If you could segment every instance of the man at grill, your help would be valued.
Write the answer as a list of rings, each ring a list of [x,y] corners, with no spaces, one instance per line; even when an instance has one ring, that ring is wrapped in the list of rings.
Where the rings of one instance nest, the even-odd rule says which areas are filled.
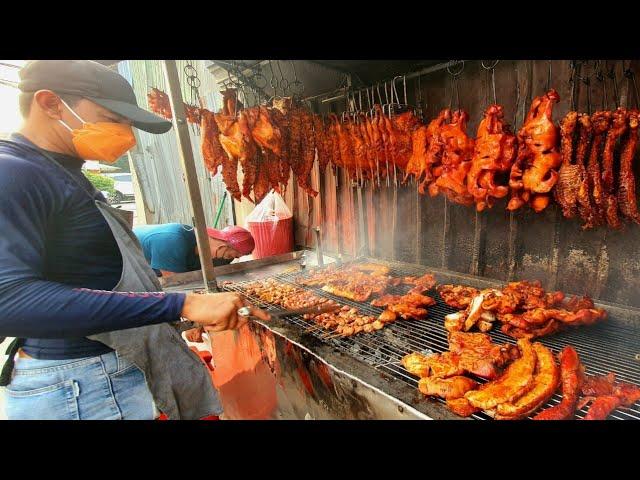
[[[147,262],[129,226],[82,174],[81,165],[88,159],[113,162],[136,144],[132,126],[157,135],[169,131],[171,123],[139,108],[131,85],[115,71],[92,61],[32,61],[20,71],[20,106],[24,121],[22,129],[0,145],[0,336],[16,337],[9,350],[0,385],[6,386],[6,413],[9,419],[154,419],[154,404],[171,419],[197,419],[221,413],[221,406],[208,372],[197,357],[180,338],[179,331],[193,326],[191,322],[179,323],[182,317],[213,331],[234,329],[248,320],[238,315],[238,309],[248,305],[251,314],[266,320],[270,317],[233,292],[205,295],[162,292],[157,277]]]

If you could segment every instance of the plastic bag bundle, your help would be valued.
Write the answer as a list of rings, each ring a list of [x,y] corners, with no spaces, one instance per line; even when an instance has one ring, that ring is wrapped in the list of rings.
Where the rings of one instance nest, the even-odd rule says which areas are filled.
[[[253,255],[255,259],[290,252],[294,250],[293,221],[293,216],[280,194],[272,190],[254,209],[246,218],[246,227],[251,233],[255,241],[255,248]]]

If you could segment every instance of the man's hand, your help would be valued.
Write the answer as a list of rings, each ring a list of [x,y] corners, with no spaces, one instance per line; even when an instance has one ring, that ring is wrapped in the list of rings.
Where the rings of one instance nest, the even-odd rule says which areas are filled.
[[[200,324],[209,332],[216,332],[226,330],[233,330],[239,328],[247,322],[248,318],[237,315],[238,309],[246,306],[250,308],[250,315],[266,321],[270,319],[269,314],[262,310],[249,304],[240,294],[233,292],[222,292],[224,293],[202,294],[187,294],[181,316],[187,319]]]
[[[185,334],[186,340],[193,343],[202,343],[203,341],[202,335],[203,331],[203,327],[197,327],[199,328],[194,328],[186,331]]]

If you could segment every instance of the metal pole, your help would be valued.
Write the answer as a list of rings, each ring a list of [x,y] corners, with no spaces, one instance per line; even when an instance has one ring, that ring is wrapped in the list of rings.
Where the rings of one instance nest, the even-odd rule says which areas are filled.
[[[175,60],[163,60],[162,65],[173,115],[173,121],[178,144],[178,149],[192,213],[204,283],[206,292],[217,291],[217,286],[205,222],[205,218],[191,142],[181,91],[178,72]]]

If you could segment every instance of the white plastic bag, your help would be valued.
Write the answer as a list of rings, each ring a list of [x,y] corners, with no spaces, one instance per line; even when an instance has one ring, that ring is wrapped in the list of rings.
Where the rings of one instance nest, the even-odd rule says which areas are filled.
[[[258,222],[260,223],[269,221],[276,222],[283,219],[292,217],[292,213],[281,196],[281,195],[273,190],[271,190],[246,218],[247,225],[250,222]]]
[[[265,197],[246,218],[246,227],[251,233],[254,238],[255,244],[253,255],[254,259],[290,252],[294,249],[293,221],[292,214],[280,194],[272,190]]]

